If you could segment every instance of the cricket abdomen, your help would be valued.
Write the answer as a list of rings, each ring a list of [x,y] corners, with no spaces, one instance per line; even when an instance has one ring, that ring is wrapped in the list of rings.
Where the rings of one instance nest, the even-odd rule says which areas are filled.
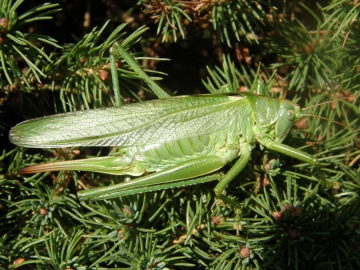
[[[195,158],[206,156],[220,156],[225,162],[229,162],[238,157],[241,153],[241,147],[245,138],[239,136],[240,132],[236,130],[236,126],[210,134],[204,135],[158,144],[130,147],[121,149],[125,152],[122,156],[129,170],[123,174],[136,175],[140,175],[144,173],[158,171]]]

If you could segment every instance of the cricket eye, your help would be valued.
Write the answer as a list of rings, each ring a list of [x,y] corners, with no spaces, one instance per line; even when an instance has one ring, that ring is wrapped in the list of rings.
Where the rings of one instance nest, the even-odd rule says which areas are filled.
[[[288,120],[293,120],[294,118],[294,111],[292,110],[288,110],[286,113]]]

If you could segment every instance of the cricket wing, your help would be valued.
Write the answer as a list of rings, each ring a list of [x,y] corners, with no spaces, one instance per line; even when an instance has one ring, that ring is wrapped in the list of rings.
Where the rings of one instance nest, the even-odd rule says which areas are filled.
[[[117,107],[88,110],[55,115],[29,120],[21,123],[12,128],[10,132],[10,139],[14,144],[27,147],[42,148],[53,148],[77,146],[104,146],[123,147],[150,144],[155,144],[207,134],[222,129],[231,124],[239,117],[239,112],[248,111],[244,97],[236,95],[200,95],[196,96],[186,96],[129,104]]]

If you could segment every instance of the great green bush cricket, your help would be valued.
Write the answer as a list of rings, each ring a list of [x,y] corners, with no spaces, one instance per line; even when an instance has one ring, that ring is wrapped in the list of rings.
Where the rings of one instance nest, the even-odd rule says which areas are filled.
[[[79,170],[121,175],[141,176],[141,177],[116,185],[80,191],[78,194],[81,199],[92,200],[110,198],[165,188],[182,186],[220,179],[214,190],[217,196],[221,196],[227,186],[243,169],[249,161],[252,150],[257,142],[267,148],[316,166],[320,165],[317,159],[310,154],[281,143],[292,128],[294,122],[304,116],[297,104],[285,99],[278,99],[249,93],[185,96],[167,98],[167,94],[148,77],[119,43],[113,47],[122,55],[127,62],[154,90],[162,99],[114,107],[61,114],[24,121],[10,130],[10,139],[15,145],[37,148],[55,148],[77,146],[108,146],[119,147],[118,155],[49,163],[32,166],[22,170],[22,174],[60,170]],[[226,175],[211,174],[238,157],[238,159]]]

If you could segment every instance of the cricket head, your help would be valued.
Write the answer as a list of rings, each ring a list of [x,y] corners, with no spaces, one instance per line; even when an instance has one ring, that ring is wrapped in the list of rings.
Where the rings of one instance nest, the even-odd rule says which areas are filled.
[[[276,123],[275,122],[274,132],[275,140],[281,142],[287,135],[290,131],[295,121],[299,120],[302,116],[300,106],[288,100],[284,99],[283,99],[281,100],[280,101],[279,108],[279,112]]]
[[[285,99],[280,99],[262,96],[258,96],[248,95],[248,97],[251,101],[250,103],[252,107],[252,116],[257,126],[261,129],[266,131],[272,137],[279,142],[283,141],[283,140],[290,131],[295,121],[299,119],[303,116],[300,109],[299,105]]]

